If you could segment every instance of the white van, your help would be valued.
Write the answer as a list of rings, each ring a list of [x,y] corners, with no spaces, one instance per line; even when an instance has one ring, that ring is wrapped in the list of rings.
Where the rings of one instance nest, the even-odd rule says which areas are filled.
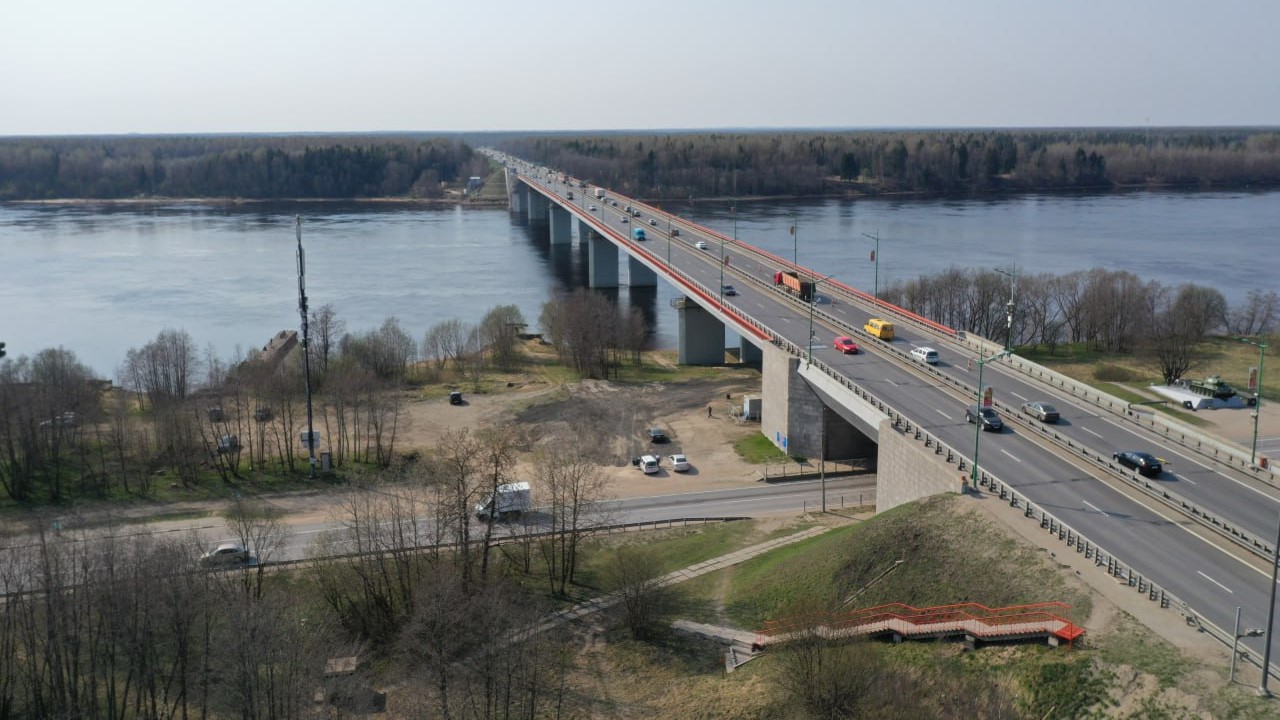
[[[652,455],[643,455],[640,459],[639,466],[645,474],[655,474],[659,472],[659,467],[660,461],[659,457]]]
[[[938,353],[935,349],[928,347],[915,347],[910,353],[913,359],[927,364],[936,365],[940,359]]]

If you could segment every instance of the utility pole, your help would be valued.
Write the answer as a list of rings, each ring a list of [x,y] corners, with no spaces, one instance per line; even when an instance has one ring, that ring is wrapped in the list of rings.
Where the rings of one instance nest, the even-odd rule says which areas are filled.
[[[1015,302],[1016,282],[1018,276],[1016,266],[1007,271],[995,267],[995,271],[1010,278],[1010,299],[1006,305],[1007,315],[1007,340],[1005,346],[1005,350],[1010,350],[1013,345],[1013,335],[1012,330],[1015,311]]]
[[[872,254],[872,258],[875,268],[874,273],[873,296],[878,305],[878,266],[880,255],[879,246],[880,248],[880,241],[878,229],[875,234],[861,233],[866,237],[875,241],[875,248]]]
[[[303,355],[307,411],[307,442],[309,454],[310,476],[313,479],[317,478],[317,465],[315,453],[316,439],[313,424],[312,392],[309,357],[309,326],[307,297],[305,290],[305,256],[302,242],[301,215],[296,215],[295,220],[297,243],[297,259],[299,300],[298,304],[301,322]]]

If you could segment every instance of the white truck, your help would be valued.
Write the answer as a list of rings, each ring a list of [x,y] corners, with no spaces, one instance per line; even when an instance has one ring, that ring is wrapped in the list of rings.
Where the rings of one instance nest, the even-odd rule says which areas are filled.
[[[518,482],[498,486],[495,492],[490,494],[486,500],[476,506],[475,511],[478,518],[485,521],[491,516],[500,520],[511,516],[515,516],[532,508],[532,502],[530,486],[529,482]]]
[[[594,195],[596,199],[603,199],[605,196],[605,190],[598,187],[594,189]]]

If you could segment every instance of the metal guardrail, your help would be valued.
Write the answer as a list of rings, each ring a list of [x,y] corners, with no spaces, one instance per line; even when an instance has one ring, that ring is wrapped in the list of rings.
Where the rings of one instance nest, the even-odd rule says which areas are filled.
[[[1176,607],[1187,620],[1228,646],[1232,645],[1232,636],[1207,620],[1184,602],[1124,564],[1113,555],[1062,522],[1044,509],[1037,510],[1029,500],[991,474],[979,469],[978,485],[989,489],[1014,507],[1024,507],[1024,517],[1039,518],[1042,527],[1058,535],[1061,540],[1095,562],[1098,567],[1105,565],[1110,575],[1127,581],[1130,586],[1147,594],[1148,599],[1159,602],[1162,608]],[[809,360],[832,379],[849,389],[889,418],[894,429],[911,436],[949,463],[964,471],[969,461],[963,454],[921,429],[908,418],[818,360]],[[1157,498],[1169,505],[1171,501],[1182,512],[1256,553],[1267,546],[1246,537],[1230,526],[1207,515],[1196,515],[1196,508],[1169,493],[1167,497]],[[801,359],[807,358],[808,353],[758,322],[736,313],[738,317],[765,333],[774,345]],[[1078,383],[1045,368],[1040,368],[1044,373],[1057,375],[1062,388],[1087,400],[1091,393],[1099,401],[1106,395],[1091,388],[1079,389]],[[865,333],[858,327],[852,330],[864,339],[876,342],[880,350],[906,357],[906,353]],[[961,388],[968,394],[976,392],[967,385],[925,366],[919,366],[935,376]],[[845,323],[809,305],[807,309],[830,324],[847,328]],[[740,251],[746,249],[775,263],[778,259],[751,246],[735,242],[734,246]],[[982,342],[972,336],[952,331],[952,338],[968,345]],[[1261,656],[1246,647],[1241,650],[1255,666],[1262,668]],[[1108,402],[1127,405],[1117,398],[1106,396]],[[921,324],[925,328],[938,333],[936,326]],[[875,306],[879,309],[888,309],[876,299]],[[1114,467],[1105,459],[1102,463],[1114,472]],[[700,283],[686,277],[686,281],[702,287]],[[673,266],[668,271],[684,276]],[[1083,455],[1089,451],[1077,446],[1078,451]],[[747,276],[761,285],[762,280]],[[1017,413],[1012,414],[1005,408],[1006,415],[1013,417]],[[1186,432],[1187,437],[1196,433]],[[844,286],[832,283],[836,288]],[[713,235],[719,234],[703,229]],[[729,242],[733,239],[721,237]]]

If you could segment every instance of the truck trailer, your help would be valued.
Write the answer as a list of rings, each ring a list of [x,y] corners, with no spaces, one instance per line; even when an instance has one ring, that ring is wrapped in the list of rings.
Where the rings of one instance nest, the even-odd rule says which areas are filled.
[[[635,241],[643,241],[647,240],[645,230],[642,228],[634,228],[632,232],[632,239]]]
[[[605,196],[605,189],[596,187],[594,190],[594,195],[596,199],[603,199]]]
[[[786,288],[787,292],[797,295],[802,301],[812,302],[814,294],[814,282],[802,279],[795,271],[780,270],[775,272],[774,279],[775,286],[781,286]]]

